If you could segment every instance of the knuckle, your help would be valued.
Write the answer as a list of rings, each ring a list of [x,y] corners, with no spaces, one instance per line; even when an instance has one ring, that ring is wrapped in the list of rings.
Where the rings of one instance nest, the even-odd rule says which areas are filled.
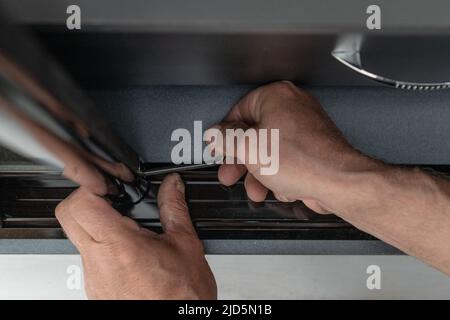
[[[102,197],[95,195],[91,194],[89,201],[90,202],[86,201],[86,205],[90,205],[89,204],[93,207],[98,208],[105,208],[105,206],[109,206],[108,202]]]
[[[60,202],[55,208],[55,215],[58,219],[59,218],[66,213],[75,211],[79,209],[81,204],[86,200],[86,196],[90,196],[89,195],[85,193],[87,192],[81,188],[79,188],[74,191],[65,199]]]
[[[55,211],[55,215],[57,219],[60,219],[65,212],[66,210],[66,200],[63,200],[56,206]]]
[[[137,250],[128,250],[128,247],[126,251],[125,249],[124,251],[119,253],[119,263],[124,266],[127,266],[134,265],[138,259],[139,255],[136,251]]]
[[[278,92],[286,94],[290,94],[297,91],[297,88],[293,84],[292,82],[284,81],[280,81],[270,84],[267,88],[267,89]]]
[[[83,193],[79,193],[78,196],[76,203],[74,200],[73,205],[77,207],[78,210],[95,211],[102,209],[107,202],[106,200],[101,197],[89,192],[83,191]]]
[[[304,91],[300,89],[291,82],[289,81],[280,81],[268,85],[265,92],[267,94],[273,94],[286,98],[293,99],[301,97],[304,98],[309,98],[309,94]]]
[[[281,81],[280,82],[276,82],[262,86],[253,91],[251,96],[251,100],[253,105],[261,105],[263,102],[270,101],[273,99],[285,98],[291,95],[293,91],[291,87],[287,84]]]

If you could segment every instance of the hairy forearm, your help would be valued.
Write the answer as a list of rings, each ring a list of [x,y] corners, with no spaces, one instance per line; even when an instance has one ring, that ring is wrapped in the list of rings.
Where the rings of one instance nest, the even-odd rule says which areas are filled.
[[[411,255],[421,259],[450,275],[450,182],[444,178],[430,175],[418,169],[409,169],[383,165],[374,170],[343,175],[336,180],[333,196],[327,201],[327,205],[338,215],[358,228],[369,233]]]

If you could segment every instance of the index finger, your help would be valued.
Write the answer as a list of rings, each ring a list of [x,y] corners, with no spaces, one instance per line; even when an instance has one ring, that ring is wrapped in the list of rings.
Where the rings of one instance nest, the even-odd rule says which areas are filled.
[[[83,253],[84,249],[96,242],[75,220],[71,215],[66,202],[62,200],[58,205],[55,210],[55,215],[57,219],[64,231],[69,240],[73,243],[80,253]]]
[[[240,100],[230,111],[227,115],[224,120],[228,122],[243,121],[250,125],[253,125],[260,122],[263,111],[265,105],[264,101],[269,97],[276,97],[284,94],[286,91],[299,93],[300,92],[296,86],[290,81],[283,80],[262,86],[249,93]]]
[[[259,94],[258,89],[251,92],[245,96],[236,104],[232,108],[226,116],[224,121],[229,122],[233,122],[242,121],[250,125],[255,123],[259,121],[260,116],[259,115],[259,106],[257,100]]]
[[[133,221],[128,218],[123,216],[118,212],[103,198],[96,195],[84,187],[81,187],[73,192],[68,198],[63,201],[66,213],[91,237],[97,242],[107,242],[113,239],[120,238],[121,235],[128,234],[129,230],[135,232],[140,230],[140,227]]]

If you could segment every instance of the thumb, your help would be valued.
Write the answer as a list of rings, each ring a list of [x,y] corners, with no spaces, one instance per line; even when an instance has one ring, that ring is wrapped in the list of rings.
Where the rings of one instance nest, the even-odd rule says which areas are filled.
[[[192,224],[185,198],[185,188],[183,182],[178,174],[174,173],[165,177],[158,191],[158,204],[160,211],[160,218],[163,230],[166,234],[175,233],[184,233],[196,236],[196,232]]]

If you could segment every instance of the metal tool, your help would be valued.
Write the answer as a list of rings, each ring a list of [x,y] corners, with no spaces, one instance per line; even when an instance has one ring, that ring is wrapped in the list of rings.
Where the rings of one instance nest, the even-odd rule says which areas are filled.
[[[164,167],[160,168],[156,168],[138,172],[138,174],[144,177],[151,176],[167,174],[177,172],[196,170],[210,167],[214,167],[218,165],[215,163],[209,164],[203,163],[201,164],[177,165]]]
[[[214,167],[220,164],[222,164],[224,159],[223,156],[217,155],[211,160],[207,163],[195,164],[175,165],[160,167],[156,167],[147,169],[148,165],[138,172],[138,174],[144,177],[151,176],[161,175],[177,172],[196,170],[205,168]]]
[[[361,63],[360,52],[332,52],[332,56],[345,65],[363,75],[383,84],[397,88],[401,89],[412,90],[437,90],[446,89],[450,88],[450,82],[423,83],[415,82],[409,82],[391,79],[371,72],[363,68]]]

